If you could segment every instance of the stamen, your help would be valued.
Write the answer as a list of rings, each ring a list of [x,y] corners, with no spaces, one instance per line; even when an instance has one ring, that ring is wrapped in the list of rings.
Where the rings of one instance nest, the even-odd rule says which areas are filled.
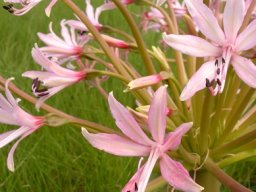
[[[14,12],[13,8],[13,4],[7,4],[9,5],[4,5],[3,8],[9,12],[12,13]]]
[[[218,68],[217,71],[217,75],[221,74],[220,73],[220,68]]]
[[[79,31],[79,33],[81,36],[87,33],[85,32],[87,31]]]
[[[222,64],[225,64],[225,60],[226,59],[222,58]]]
[[[219,80],[221,79],[217,79],[217,83],[220,87],[222,85],[221,81]]]
[[[215,61],[215,66],[218,66],[218,60]]]
[[[43,97],[44,96],[49,95],[49,92],[47,88],[44,88],[40,89],[40,86],[42,82],[37,78],[35,78],[34,80],[33,78],[32,87],[32,92],[33,92],[35,96],[39,97]]]
[[[206,87],[208,87],[208,88],[212,86],[212,84],[208,78],[206,78]]]
[[[49,95],[49,92],[43,92],[45,93],[41,93],[37,94],[37,98],[38,96],[39,98],[44,96]]]
[[[138,186],[136,182],[135,183],[135,191],[138,191]]]

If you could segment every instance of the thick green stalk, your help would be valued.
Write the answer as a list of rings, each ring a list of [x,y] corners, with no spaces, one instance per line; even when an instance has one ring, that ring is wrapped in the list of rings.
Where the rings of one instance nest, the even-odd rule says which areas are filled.
[[[165,186],[167,182],[164,180],[162,176],[159,177],[153,180],[147,185],[146,192],[152,192],[158,189],[159,188],[164,186],[164,184]]]
[[[134,37],[138,46],[138,49],[143,60],[147,70],[149,74],[155,74],[156,72],[150,57],[147,51],[147,49],[137,25],[132,16],[125,6],[118,0],[112,0],[122,13],[130,27],[132,31]]]
[[[207,159],[205,163],[204,167],[214,175],[221,183],[227,187],[233,192],[253,192],[253,191],[247,188],[239,183],[231,177],[228,175],[220,168],[210,159]]]
[[[196,180],[197,184],[202,185],[200,186],[204,187],[204,191],[207,192],[220,192],[221,183],[208,171],[206,170],[199,170],[196,175]]]

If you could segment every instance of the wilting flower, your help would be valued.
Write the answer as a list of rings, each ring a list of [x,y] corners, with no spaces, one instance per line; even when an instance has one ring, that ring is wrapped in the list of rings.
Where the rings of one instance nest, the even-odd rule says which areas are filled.
[[[21,126],[18,129],[5,132],[5,133],[0,134],[0,148],[4,147],[5,146],[11,142],[16,139],[18,139],[9,152],[7,160],[7,166],[10,171],[14,171],[14,165],[13,156],[16,149],[18,145],[23,139],[29,135],[34,132],[44,124],[44,118],[40,116],[33,116],[24,111],[23,109],[18,106],[20,99],[15,99],[12,95],[8,88],[9,83],[11,79],[6,80],[5,89],[6,99],[0,92],[0,122],[5,124]]]
[[[52,27],[52,23],[50,23],[49,28],[50,33],[46,34],[41,33],[37,33],[41,41],[42,41],[47,45],[39,49],[48,57],[54,57],[60,59],[61,59],[65,58],[70,60],[75,58],[80,57],[83,51],[83,46],[89,41],[89,37],[87,35],[83,35],[82,39],[81,36],[77,34],[73,28],[68,28],[66,25],[65,20],[61,20],[61,32],[62,38],[59,37],[53,32]]]
[[[29,11],[33,8],[39,3],[43,0],[4,0],[5,3],[11,3],[4,6],[2,7],[7,10],[11,13],[18,16],[23,15]],[[50,4],[49,4],[45,10],[46,15],[49,16],[50,16],[51,8],[56,4],[57,0],[51,0]],[[21,8],[17,8],[12,4],[18,4],[22,7]]]
[[[169,134],[165,134],[166,124],[167,94],[166,87],[162,85],[155,93],[148,114],[148,129],[152,136],[152,140],[143,132],[141,128],[135,120],[131,113],[110,94],[108,100],[111,112],[116,121],[116,124],[124,134],[126,136],[122,136],[114,134],[103,134],[105,133],[93,134],[89,133],[86,129],[82,128],[82,133],[91,145],[99,149],[118,156],[149,156],[147,161],[136,173],[127,184],[122,191],[123,192],[131,191],[132,192],[136,191],[141,192],[145,191],[151,173],[158,159],[160,159],[160,167],[162,175],[166,181],[176,189],[188,192],[200,192],[203,188],[194,182],[192,178],[189,175],[188,171],[183,167],[181,163],[171,159],[166,153],[168,151],[177,149],[181,141],[182,136],[191,128],[192,123],[185,123],[176,128],[174,132],[170,132]]]
[[[27,77],[33,79],[32,88],[33,93],[39,98],[36,104],[36,108],[38,109],[43,102],[50,97],[66,87],[78,82],[83,79],[84,79],[86,75],[86,71],[75,71],[62,67],[56,63],[50,60],[46,57],[43,54],[36,45],[32,50],[32,56],[35,61],[44,68],[45,71],[28,71],[23,73],[22,75],[23,77]]]
[[[229,65],[232,64],[233,67],[238,76],[248,85],[256,89],[256,67],[252,61],[243,57],[239,56],[240,52],[248,50],[256,45],[256,40],[255,36],[256,30],[256,20],[252,21],[242,33],[238,34],[244,18],[244,0],[229,0],[226,4],[223,16],[223,21],[224,31],[222,30],[212,12],[207,6],[200,1],[194,0],[185,0],[189,12],[197,26],[206,37],[212,41],[211,43],[199,37],[188,35],[164,35],[165,42],[172,47],[186,54],[197,57],[208,57],[215,58],[203,64],[197,72],[191,78],[182,92],[180,99],[183,100],[187,100],[198,91],[206,87],[208,87],[214,95],[223,91],[226,77]],[[215,88],[213,88],[215,82]]]

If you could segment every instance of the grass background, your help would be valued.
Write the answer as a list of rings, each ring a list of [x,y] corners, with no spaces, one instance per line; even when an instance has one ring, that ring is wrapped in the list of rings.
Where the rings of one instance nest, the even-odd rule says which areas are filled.
[[[73,191],[100,192],[119,191],[133,174],[137,166],[137,158],[125,158],[113,156],[93,149],[83,138],[78,128],[69,125],[56,128],[44,127],[21,142],[15,154],[15,164],[16,170],[13,174],[6,169],[6,158],[11,144],[0,150],[0,191],[39,192],[52,191],[56,192],[60,191],[65,192]],[[47,18],[44,13],[44,8],[48,2],[44,2],[22,17],[15,17],[4,10],[0,8],[0,24],[1,28],[0,35],[0,74],[7,78],[10,77],[15,77],[15,85],[30,93],[31,80],[20,77],[25,70],[39,69],[38,65],[34,63],[30,53],[35,42],[39,42],[36,32],[48,32],[48,24],[51,20],[56,25],[55,29],[58,29],[58,23],[63,17],[67,19],[73,18],[71,11],[64,5],[60,2],[54,7],[51,17]],[[75,116],[94,121],[99,122],[110,127],[114,127],[113,120],[109,113],[107,104],[101,95],[94,88],[90,88],[84,84],[80,83],[61,92],[47,101],[55,107]],[[251,161],[227,168],[228,172],[248,186],[255,185],[255,161]],[[124,103],[132,106],[133,103],[130,95],[122,93],[123,87],[117,82],[110,79],[104,86],[109,91],[114,90],[115,95]],[[107,23],[113,26],[124,27],[119,24],[124,22],[122,17],[116,12],[108,12],[105,16],[101,18],[102,23]],[[35,110],[33,106],[25,101],[20,102],[25,109],[35,115],[39,114]],[[148,44],[156,42],[159,36],[143,35]],[[1,132],[14,128],[10,126],[1,125]],[[134,56],[130,61],[139,65],[140,59]],[[84,7],[82,0],[80,4]]]

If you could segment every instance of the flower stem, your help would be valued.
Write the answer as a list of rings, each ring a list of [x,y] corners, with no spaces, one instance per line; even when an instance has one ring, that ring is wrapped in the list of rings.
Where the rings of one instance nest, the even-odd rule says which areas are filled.
[[[221,183],[208,171],[206,170],[199,170],[196,175],[196,182],[200,185],[204,187],[204,191],[209,192],[220,192]]]
[[[239,183],[231,177],[228,175],[220,168],[210,159],[207,159],[205,163],[204,167],[214,175],[221,183],[227,187],[233,192],[251,192],[253,191],[249,189]]]

